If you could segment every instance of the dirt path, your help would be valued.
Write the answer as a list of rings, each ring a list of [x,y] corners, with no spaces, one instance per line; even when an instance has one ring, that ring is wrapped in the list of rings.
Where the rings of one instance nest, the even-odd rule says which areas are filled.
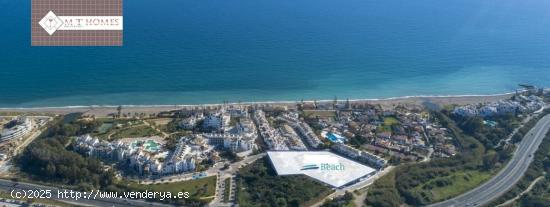
[[[360,207],[364,206],[364,203],[367,197],[368,189],[368,187],[363,189],[358,190],[358,194],[354,194],[355,197],[353,201],[355,206],[356,207]]]
[[[528,186],[528,188],[515,197],[497,206],[497,207],[508,206],[517,200],[522,196],[530,191],[534,187],[537,182],[545,178],[543,177],[545,176],[541,176],[537,178]]]

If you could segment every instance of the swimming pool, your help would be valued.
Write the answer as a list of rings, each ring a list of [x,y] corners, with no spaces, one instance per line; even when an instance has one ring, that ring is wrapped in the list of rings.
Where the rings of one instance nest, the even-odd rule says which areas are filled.
[[[160,150],[159,146],[161,145],[153,140],[147,140],[147,141],[144,145],[146,150],[152,152],[158,152]]]
[[[161,149],[161,144],[157,142],[154,140],[149,140],[145,141],[139,140],[140,141],[135,141],[131,143],[131,147],[134,148],[142,148],[146,151],[153,153],[156,153],[160,151]]]
[[[334,143],[344,143],[347,139],[344,137],[340,135],[332,133],[327,133],[326,136],[328,140]]]

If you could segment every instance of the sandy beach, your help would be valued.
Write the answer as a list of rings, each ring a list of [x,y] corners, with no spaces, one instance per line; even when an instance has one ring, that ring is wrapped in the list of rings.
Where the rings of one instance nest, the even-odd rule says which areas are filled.
[[[383,99],[369,99],[349,100],[353,103],[360,103],[379,104],[385,107],[390,107],[402,104],[422,105],[428,103],[440,105],[456,104],[460,105],[477,103],[492,102],[508,98],[514,95],[512,93],[505,93],[507,94],[484,95],[441,96],[424,96],[402,97]],[[4,108],[0,109],[0,112],[30,113],[31,114],[46,114],[59,115],[77,112],[82,112],[88,115],[94,115],[97,117],[104,117],[117,112],[117,106],[72,106],[68,107],[47,107],[25,108]],[[155,114],[160,112],[183,109],[190,109],[198,107],[219,106],[223,104],[203,104],[199,105],[122,105],[122,112],[134,114],[135,113]],[[239,104],[250,105],[258,104],[263,105],[293,105],[297,103],[294,101],[281,101],[279,102],[244,102]],[[334,100],[319,100],[317,102],[331,102]],[[313,102],[313,100],[308,100],[307,102]],[[338,100],[342,101],[346,100]]]

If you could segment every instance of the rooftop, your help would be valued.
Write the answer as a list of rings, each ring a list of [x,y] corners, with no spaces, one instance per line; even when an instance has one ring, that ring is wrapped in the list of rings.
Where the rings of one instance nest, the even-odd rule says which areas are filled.
[[[303,174],[318,180],[334,187],[341,187],[356,180],[364,177],[375,172],[375,169],[327,151],[269,151],[267,153],[278,175],[294,175]]]

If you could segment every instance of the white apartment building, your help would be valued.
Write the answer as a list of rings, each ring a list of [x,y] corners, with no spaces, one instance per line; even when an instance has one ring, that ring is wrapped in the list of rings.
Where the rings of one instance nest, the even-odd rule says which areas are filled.
[[[20,139],[22,138],[30,132],[32,131],[34,125],[32,120],[26,117],[22,116],[15,119],[17,120],[13,120],[7,125],[14,125],[10,127],[3,129],[1,133],[0,134],[0,142],[4,142],[16,139]]]
[[[359,150],[347,145],[343,144],[334,144],[332,147],[333,150],[350,158],[363,162],[367,163],[378,168],[383,168],[386,164],[386,160],[383,159],[375,155],[368,152]]]
[[[189,153],[190,147],[188,146],[182,141],[177,145],[175,150],[168,155],[164,162],[160,161],[158,156],[160,152],[151,152],[143,149],[144,148],[133,143],[129,144],[120,142],[112,142],[102,141],[89,135],[85,135],[76,138],[74,145],[75,150],[88,156],[97,158],[105,161],[120,162],[125,162],[129,163],[129,167],[133,169],[141,175],[165,175],[181,173],[195,170],[195,157]]]
[[[230,121],[230,117],[228,114],[224,113],[219,113],[217,114],[213,114],[206,116],[203,122],[203,128],[210,128],[218,131],[222,131],[229,125]]]

